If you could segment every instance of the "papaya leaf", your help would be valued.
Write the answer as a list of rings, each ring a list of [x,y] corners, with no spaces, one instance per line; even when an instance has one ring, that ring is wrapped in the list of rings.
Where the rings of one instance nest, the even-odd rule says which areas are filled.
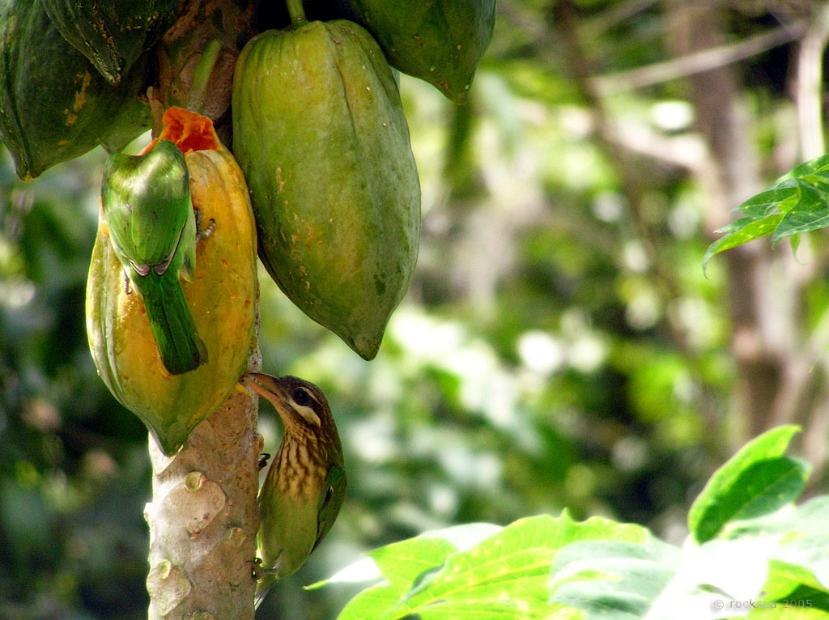
[[[825,176],[829,168],[829,153],[812,160],[808,161],[798,165],[788,173],[780,178],[777,182],[781,183],[791,178],[796,178],[805,177],[813,174]]]
[[[447,554],[458,550],[462,551],[473,547],[485,538],[494,534],[501,530],[501,526],[485,523],[471,523],[426,532],[415,538],[394,543],[370,552],[366,556],[342,569],[328,579],[320,581],[305,587],[306,591],[316,589],[329,584],[377,581],[383,578],[383,570],[390,571],[397,577],[416,579],[420,572],[416,565],[425,562],[427,572],[442,564]],[[437,542],[421,543],[421,539],[436,539]],[[402,570],[396,570],[400,562]]]
[[[763,590],[763,599],[772,602],[762,612],[750,613],[747,617],[756,620],[770,620],[774,618],[785,620],[813,620],[829,618],[829,593],[824,585],[814,575],[810,570],[802,566],[772,559],[769,563],[769,576]]]
[[[623,524],[596,517],[577,524],[565,511],[560,517],[540,516],[518,520],[462,550],[445,538],[446,531],[433,532],[371,552],[371,556],[385,580],[366,589],[351,600],[338,618],[345,620],[370,617],[385,620],[405,618],[438,619],[479,618],[496,620],[542,618],[578,619],[584,615],[580,610],[549,601],[549,579],[551,563],[557,552],[573,542],[585,540],[612,540],[640,544],[651,538],[649,532],[640,526]]]
[[[417,537],[371,551],[370,555],[385,580],[379,584],[369,587],[352,599],[339,617],[342,620],[383,617],[386,611],[400,601],[419,579],[442,566],[447,556],[456,550],[455,546],[445,539]]]
[[[774,513],[746,522],[729,533],[729,538],[717,538],[700,545],[687,544],[683,546],[681,562],[676,574],[653,604],[645,618],[649,620],[715,620],[741,617],[786,620],[799,617],[790,614],[797,609],[785,605],[800,597],[805,597],[802,607],[817,607],[823,595],[821,581],[815,576],[821,556],[827,556],[827,547],[816,530],[816,521],[806,516],[808,511],[789,505]],[[786,539],[793,535],[804,546],[800,549],[789,548]],[[814,548],[813,556],[808,559],[799,554],[807,548]],[[801,529],[803,521],[809,524]]]
[[[743,216],[727,226],[715,231],[724,235],[709,246],[703,259],[703,269],[714,255],[772,233],[772,245],[786,237],[826,227],[829,223],[829,154],[814,160],[801,164],[775,182],[765,191],[743,202],[737,209]]]
[[[618,620],[644,618],[655,601],[673,578],[680,562],[681,553],[679,549],[652,538],[643,544],[614,541],[591,541],[572,543],[557,554],[553,562],[551,590],[553,591],[552,602],[557,602],[585,611],[585,620],[613,617]]]
[[[730,520],[755,517],[771,512],[796,498],[801,493],[809,469],[803,464],[783,456],[792,438],[801,429],[794,425],[786,425],[770,430],[749,442],[714,474],[692,506],[688,516],[688,526],[697,542],[703,543],[715,537]]]
[[[776,559],[770,559],[768,577],[763,589],[766,597],[773,600],[779,600],[791,596],[793,592],[804,586],[828,595],[827,588],[817,579],[812,571],[804,566]]]
[[[829,532],[826,527],[829,517],[829,497],[823,496],[813,499],[799,508],[789,521],[778,546],[773,555],[776,562],[771,565],[769,579],[782,578],[829,593]],[[773,582],[766,587],[774,586],[781,587]],[[791,567],[799,567],[798,571]]]
[[[548,603],[549,591],[548,583],[551,561],[557,552],[572,542],[600,538],[642,543],[648,535],[647,530],[638,526],[615,523],[605,519],[595,518],[576,524],[566,513],[557,519],[547,516],[536,517],[517,521],[468,552],[455,554],[447,559],[446,565],[435,577],[428,589],[416,590],[399,607],[404,615],[415,614],[422,618],[455,618],[472,601],[476,602],[477,609],[496,611],[520,618],[542,618],[552,610]]]
[[[820,183],[809,184],[812,178],[799,180],[798,185],[800,191],[797,203],[783,216],[773,234],[772,239],[773,244],[785,237],[826,227],[829,223],[829,186],[825,186],[824,180],[819,177]]]
[[[771,430],[748,444],[715,474],[692,509],[692,535],[699,541],[695,523],[713,537],[727,524],[727,532],[699,544],[672,545],[659,541],[645,528],[596,517],[578,524],[565,512],[559,517],[541,516],[519,520],[504,528],[481,523],[438,530],[372,552],[361,564],[371,563],[370,579],[383,579],[356,596],[341,614],[340,619],[376,618],[382,620],[714,620],[741,618],[768,620],[829,620],[829,496],[817,497],[798,507],[789,502],[801,490],[807,466],[783,455],[798,427],[786,426]],[[366,580],[359,562],[324,583]]]

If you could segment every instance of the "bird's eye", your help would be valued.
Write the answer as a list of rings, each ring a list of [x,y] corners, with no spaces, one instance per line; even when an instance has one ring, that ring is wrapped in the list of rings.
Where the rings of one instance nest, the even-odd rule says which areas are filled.
[[[318,428],[321,424],[320,419],[315,407],[318,403],[312,392],[303,387],[296,387],[290,392],[291,407],[306,423]]]
[[[294,402],[298,405],[303,406],[308,406],[311,404],[312,400],[310,396],[307,391],[303,388],[298,388],[292,391],[292,398]]]

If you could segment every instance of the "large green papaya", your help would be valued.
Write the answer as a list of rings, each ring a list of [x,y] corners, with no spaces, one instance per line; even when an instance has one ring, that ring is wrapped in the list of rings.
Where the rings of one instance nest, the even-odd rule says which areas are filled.
[[[211,234],[197,243],[196,269],[192,283],[183,283],[184,294],[192,311],[197,331],[204,341],[208,352],[206,363],[186,374],[172,375],[162,361],[141,296],[125,287],[124,269],[112,246],[108,224],[102,214],[91,260],[87,285],[86,316],[89,345],[99,374],[115,397],[144,422],[165,454],[172,456],[186,440],[193,428],[217,409],[229,396],[246,368],[252,342],[258,291],[256,272],[256,240],[253,214],[244,177],[231,153],[220,144],[209,118],[172,107],[164,116],[164,130],[159,138],[173,141],[184,154],[189,173],[191,199],[205,227],[210,225]]]
[[[177,16],[180,0],[40,0],[49,16],[62,35],[92,63],[111,85],[118,84],[124,75],[145,51],[152,47],[173,24]]]
[[[402,72],[433,84],[450,99],[459,104],[466,102],[470,86],[479,62],[491,40],[495,17],[495,0],[394,0],[338,0],[338,4],[346,16],[367,28],[380,44],[390,64]]]
[[[25,180],[32,180],[53,165],[80,156],[100,144],[117,151],[146,130],[151,122],[149,107],[138,98],[145,80],[146,56],[139,59],[117,87],[111,86],[95,69],[84,56],[65,40],[49,18],[40,0],[7,0],[0,8],[0,42],[3,52],[0,62],[0,137],[12,154],[18,176]]]
[[[248,180],[257,224],[260,257],[276,283],[301,310],[335,333],[366,360],[377,354],[388,319],[408,288],[415,267],[420,231],[420,188],[406,122],[393,74],[376,42],[360,25],[340,20],[331,22],[312,22],[296,30],[264,32],[247,43],[236,63],[232,97],[234,152]]]

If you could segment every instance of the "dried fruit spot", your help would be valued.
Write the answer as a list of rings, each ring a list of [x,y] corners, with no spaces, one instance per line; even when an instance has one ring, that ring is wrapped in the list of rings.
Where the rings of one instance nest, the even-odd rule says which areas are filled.
[[[276,171],[276,178],[278,186],[278,193],[284,193],[284,188],[285,183],[282,177],[282,168],[277,166]]]
[[[81,80],[81,90],[75,93],[75,101],[73,107],[73,112],[78,112],[84,108],[87,102],[86,91],[91,82],[92,78],[91,74],[87,73],[78,76]]]

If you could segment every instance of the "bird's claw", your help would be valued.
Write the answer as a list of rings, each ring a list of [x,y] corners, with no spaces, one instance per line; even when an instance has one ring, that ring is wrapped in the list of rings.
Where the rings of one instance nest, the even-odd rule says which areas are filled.
[[[126,270],[125,269],[123,273],[124,277],[124,291],[126,295],[130,295],[132,293],[130,284],[130,280],[128,274]]]
[[[259,455],[258,462],[258,466],[259,470],[262,470],[266,466],[268,461],[270,457],[270,453],[262,453]]]
[[[201,212],[199,208],[194,207],[194,210],[196,222],[196,238],[197,242],[201,240],[206,239],[212,234],[216,226],[216,222],[215,218],[210,218],[208,227],[205,229],[202,228],[202,219]]]
[[[259,581],[263,576],[264,572],[262,568],[262,559],[257,557],[253,560],[249,562],[253,565],[251,571],[251,575],[254,581]]]

